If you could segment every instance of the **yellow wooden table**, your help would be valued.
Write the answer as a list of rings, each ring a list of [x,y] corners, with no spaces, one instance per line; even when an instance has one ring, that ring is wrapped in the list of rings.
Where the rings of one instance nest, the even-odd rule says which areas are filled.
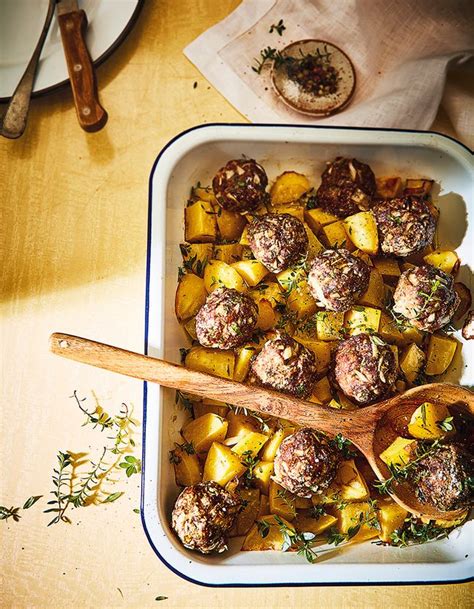
[[[172,608],[303,607],[426,607],[472,607],[472,588],[467,585],[416,587],[353,587],[257,589],[214,589],[198,587],[177,577],[158,560],[148,543],[135,510],[139,505],[139,475],[126,476],[119,470],[107,492],[126,492],[115,502],[70,511],[71,524],[61,523],[48,527],[49,515],[43,513],[52,485],[51,476],[58,451],[86,452],[95,460],[108,440],[107,433],[81,426],[84,417],[69,396],[76,390],[93,406],[92,389],[109,412],[117,412],[123,401],[136,406],[135,417],[140,420],[142,383],[58,359],[48,353],[48,334],[59,329],[140,351],[143,344],[144,297],[148,179],[152,163],[163,145],[175,134],[197,123],[244,120],[200,75],[182,54],[182,49],[201,32],[225,16],[238,4],[238,0],[148,0],[134,30],[113,56],[98,71],[102,100],[111,117],[104,131],[89,135],[79,129],[68,88],[33,101],[27,131],[21,140],[0,142],[0,171],[2,219],[2,383],[0,505],[21,506],[30,495],[46,495],[30,509],[20,511],[21,520],[1,522],[0,606],[5,607],[97,607],[157,607],[156,596],[168,596],[159,606]],[[135,436],[139,455],[139,427]]]

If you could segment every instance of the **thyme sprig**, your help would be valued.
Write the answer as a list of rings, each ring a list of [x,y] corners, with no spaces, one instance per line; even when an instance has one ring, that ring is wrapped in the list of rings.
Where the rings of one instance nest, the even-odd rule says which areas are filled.
[[[260,51],[260,57],[254,59],[255,65],[256,66],[252,66],[252,70],[258,74],[260,74],[265,64],[269,61],[273,61],[275,66],[278,66],[285,62],[285,57],[281,53],[281,52],[269,46]]]
[[[361,512],[355,523],[350,527],[348,529],[346,533],[339,533],[336,528],[332,527],[329,532],[327,539],[328,544],[337,546],[344,542],[346,542],[353,538],[361,529],[364,525],[379,531],[381,529],[377,514],[378,509],[376,500],[369,500],[369,509],[365,512]]]
[[[424,459],[438,450],[442,444],[441,440],[437,439],[431,444],[420,442],[416,448],[415,459],[407,462],[402,465],[392,464],[388,466],[391,473],[390,477],[384,480],[374,482],[373,485],[380,493],[385,494],[390,493],[391,490],[394,483],[408,479],[414,467]]]
[[[69,469],[72,463],[71,455],[67,452],[59,452],[57,456],[58,464],[57,468],[54,468],[52,478],[55,489],[50,493],[55,497],[46,504],[54,506],[43,511],[45,513],[54,513],[57,515],[49,522],[48,526],[62,521],[70,524],[71,520],[64,514],[69,504],[71,477],[71,473]]]
[[[291,528],[276,514],[274,518],[283,537],[283,541],[281,551],[285,552],[291,549],[295,550],[298,555],[306,557],[307,562],[314,563],[318,556],[313,547],[316,536],[313,532],[297,532]],[[257,529],[263,539],[268,535],[271,526],[276,526],[266,521],[256,521]]]
[[[27,499],[24,503],[22,507],[13,507],[8,508],[4,506],[0,506],[0,520],[7,520],[11,517],[13,521],[17,522],[21,519],[20,510],[26,510],[32,507],[43,495],[37,496],[32,496]]]
[[[329,443],[342,453],[344,459],[349,460],[358,454],[351,449],[353,445],[351,441],[347,439],[339,432],[334,438],[329,441]]]
[[[430,541],[438,540],[449,537],[449,535],[457,525],[447,528],[438,526],[435,521],[431,520],[425,524],[413,516],[409,516],[401,527],[391,533],[389,542],[385,542],[380,540],[372,542],[377,545],[390,545],[400,547],[406,547],[412,545],[424,544]]]

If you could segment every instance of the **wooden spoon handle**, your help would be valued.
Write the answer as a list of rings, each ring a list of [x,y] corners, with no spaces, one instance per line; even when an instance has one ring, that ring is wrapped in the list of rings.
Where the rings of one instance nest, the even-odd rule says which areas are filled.
[[[179,365],[83,338],[55,332],[50,338],[50,348],[53,353],[70,359],[140,379],[157,383],[163,386],[241,406],[257,412],[291,420],[298,424],[315,428],[332,435],[341,432],[351,440],[351,431],[354,427],[354,414],[350,412],[340,412],[330,408],[283,395],[277,392],[246,385],[188,369]]]
[[[100,130],[106,124],[108,116],[106,112],[99,102],[93,65],[85,41],[85,33],[87,29],[87,17],[83,10],[58,15],[58,21],[62,39],[79,124],[86,131],[91,132]]]

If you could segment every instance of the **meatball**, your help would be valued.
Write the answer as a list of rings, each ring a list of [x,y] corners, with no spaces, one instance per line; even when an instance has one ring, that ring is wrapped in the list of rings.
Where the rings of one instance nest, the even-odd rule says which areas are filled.
[[[210,481],[186,487],[177,498],[172,514],[172,526],[185,547],[193,550],[197,550],[205,554],[224,551],[227,547],[226,533],[231,529],[236,515],[241,507],[241,501],[237,496],[223,488],[217,483]]]
[[[277,451],[274,462],[274,474],[273,478],[277,483],[290,492],[300,497],[309,497],[314,493],[320,493],[326,490],[335,478],[340,460],[340,455],[333,447],[314,430],[307,428],[303,428],[284,439]]]
[[[256,219],[248,226],[248,238],[250,247],[254,256],[271,272],[277,273],[300,261],[307,254],[308,244],[308,237],[303,224],[299,219],[288,214],[268,214]]]
[[[432,242],[436,227],[436,221],[424,199],[412,196],[404,197],[381,201],[372,208],[378,227],[379,240],[382,251],[386,254],[400,256],[408,256],[421,250]]]
[[[462,335],[465,340],[470,340],[474,339],[474,311],[470,311],[467,316],[462,329]]]
[[[252,359],[249,380],[264,387],[273,389],[301,398],[309,397],[316,378],[316,365],[314,353],[284,333],[280,333],[265,343],[261,351]]]
[[[419,465],[415,466],[411,477],[415,485],[415,492],[419,500],[423,503],[427,503],[443,511],[455,510],[469,507],[473,501],[472,487],[469,482],[474,474],[474,459],[472,455],[457,444],[443,445],[420,461]]]
[[[374,173],[368,165],[353,159],[337,157],[333,162],[329,163],[322,175],[322,181],[317,192],[317,200],[320,207],[333,214],[340,217],[345,217],[363,210],[369,209],[376,191],[376,185]]]
[[[251,336],[257,323],[258,309],[254,301],[248,296],[230,288],[222,287],[213,291],[207,298],[205,304],[201,307],[196,316],[196,333],[199,343],[206,347],[225,349],[232,349],[245,343]]]
[[[394,313],[402,315],[415,327],[423,331],[434,332],[449,322],[454,314],[459,304],[459,297],[454,289],[454,280],[452,276],[437,268],[429,265],[423,265],[404,272],[400,277],[393,296],[394,303],[393,308]]]
[[[337,250],[327,250],[316,257],[312,262],[308,280],[310,290],[318,305],[332,311],[347,311],[357,300],[367,288],[369,283],[370,271],[366,263],[360,258],[352,255],[348,250],[339,249]]]
[[[213,191],[218,204],[224,209],[241,213],[253,211],[267,198],[265,191],[268,184],[268,179],[265,170],[255,160],[251,159],[247,160],[242,159],[240,160],[231,160],[222,168],[218,171],[212,182]]]
[[[360,404],[366,404],[383,397],[390,391],[397,378],[397,372],[394,354],[389,345],[377,335],[372,335],[361,333],[344,340],[339,344],[335,352],[333,374],[336,382],[346,396],[353,399]]]

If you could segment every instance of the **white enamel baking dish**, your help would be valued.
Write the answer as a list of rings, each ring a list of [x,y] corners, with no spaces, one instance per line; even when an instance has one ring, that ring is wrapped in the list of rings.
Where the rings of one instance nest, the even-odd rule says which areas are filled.
[[[178,245],[183,239],[183,211],[191,186],[198,181],[207,185],[214,174],[227,160],[245,155],[256,159],[263,164],[271,180],[284,170],[294,169],[312,177],[316,187],[326,161],[338,155],[352,156],[369,163],[377,175],[400,175],[406,177],[425,177],[435,179],[441,188],[435,202],[441,209],[441,233],[443,245],[457,248],[463,264],[460,279],[469,285],[474,255],[474,222],[467,223],[467,210],[474,209],[472,153],[458,142],[436,133],[274,125],[203,125],[180,134],[165,147],[156,160],[150,176],[148,251],[146,296],[145,353],[179,362],[179,348],[186,344],[184,334],[174,316],[174,299],[178,268],[182,261]],[[141,515],[145,532],[155,552],[174,572],[195,583],[214,586],[386,584],[466,581],[473,576],[474,528],[472,521],[445,540],[403,549],[378,546],[367,542],[324,554],[315,565],[294,554],[273,552],[239,552],[241,539],[232,539],[230,551],[216,556],[203,556],[182,547],[169,526],[170,514],[178,491],[168,457],[186,414],[174,404],[174,393],[152,384],[144,384],[144,429]],[[473,361],[473,343],[465,344],[450,379],[465,385],[474,385],[474,372],[466,364]]]

